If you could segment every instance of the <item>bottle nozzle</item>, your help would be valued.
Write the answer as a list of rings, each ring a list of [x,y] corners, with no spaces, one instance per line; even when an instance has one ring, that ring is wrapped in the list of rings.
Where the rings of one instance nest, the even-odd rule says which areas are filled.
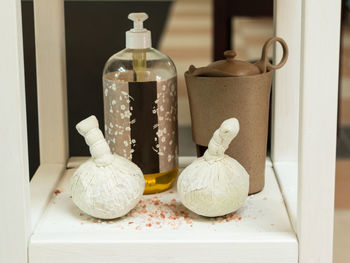
[[[151,32],[144,28],[143,26],[143,22],[148,18],[148,14],[141,12],[143,13],[131,13],[128,15],[128,19],[132,20],[134,23],[134,28],[133,28],[126,32],[126,47],[132,49],[143,49],[150,48],[151,46]]]
[[[143,22],[147,19],[148,19],[148,15],[145,13],[131,13],[128,15],[128,19],[132,20],[134,22],[133,26],[135,27],[131,30],[134,31],[139,31],[144,30],[143,26]]]

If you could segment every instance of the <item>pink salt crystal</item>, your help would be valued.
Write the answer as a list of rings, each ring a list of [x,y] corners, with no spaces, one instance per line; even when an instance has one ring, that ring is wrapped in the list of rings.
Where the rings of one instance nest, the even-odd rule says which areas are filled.
[[[150,223],[145,225],[148,227],[151,227],[153,225]]]
[[[264,197],[263,200],[267,200],[267,197]]]
[[[82,216],[85,214],[81,213],[78,215]]]
[[[63,190],[57,189],[54,191],[55,195],[56,195],[60,194],[62,191]]]
[[[174,198],[170,201],[172,202],[176,202],[176,199]]]

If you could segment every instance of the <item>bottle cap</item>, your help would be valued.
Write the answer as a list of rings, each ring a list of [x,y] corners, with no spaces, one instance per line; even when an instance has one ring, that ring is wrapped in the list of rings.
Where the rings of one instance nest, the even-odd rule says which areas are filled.
[[[149,16],[145,13],[131,13],[128,15],[128,19],[132,20],[134,22],[133,26],[135,26],[133,28],[126,32],[126,48],[135,49],[143,49],[150,48],[151,46],[151,32],[143,27],[143,23],[148,17]]]

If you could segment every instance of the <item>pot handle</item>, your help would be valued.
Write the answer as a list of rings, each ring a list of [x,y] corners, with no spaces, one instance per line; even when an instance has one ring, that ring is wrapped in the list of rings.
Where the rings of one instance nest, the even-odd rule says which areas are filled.
[[[286,62],[288,58],[288,53],[289,53],[287,44],[286,43],[282,38],[276,37],[270,37],[265,43],[262,50],[262,55],[260,60],[256,64],[259,68],[262,74],[273,69],[278,69],[282,67]],[[283,56],[279,64],[275,65],[270,63],[268,56],[268,51],[270,47],[275,43],[273,42],[279,42],[281,45],[283,49]]]

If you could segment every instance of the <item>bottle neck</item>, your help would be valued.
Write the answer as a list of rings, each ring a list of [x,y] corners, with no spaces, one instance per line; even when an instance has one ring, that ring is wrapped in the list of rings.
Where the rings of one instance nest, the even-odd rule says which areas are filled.
[[[127,31],[126,34],[126,48],[133,49],[146,49],[151,47],[152,46],[151,41],[151,32],[147,30],[146,30],[142,32],[137,32]]]

